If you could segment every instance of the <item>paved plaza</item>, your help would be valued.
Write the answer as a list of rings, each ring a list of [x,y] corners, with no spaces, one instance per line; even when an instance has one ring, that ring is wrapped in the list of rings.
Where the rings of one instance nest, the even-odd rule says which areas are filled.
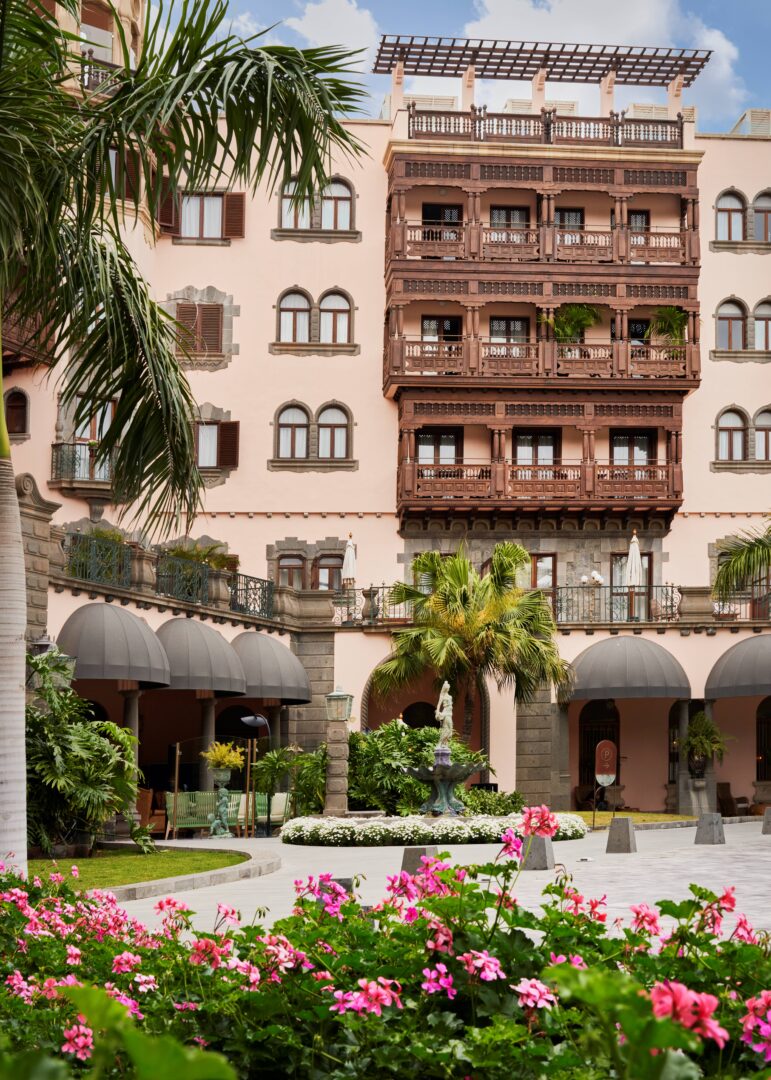
[[[630,905],[642,901],[652,905],[663,898],[685,898],[691,881],[721,891],[727,885],[736,885],[737,912],[743,912],[756,929],[771,930],[771,836],[761,835],[761,820],[747,824],[725,825],[725,846],[694,846],[695,828],[637,830],[637,854],[606,855],[607,831],[594,833],[581,840],[554,844],[555,861],[573,875],[575,886],[587,897],[607,895],[608,923],[618,916],[628,919]],[[257,857],[278,855],[282,862],[281,870],[267,876],[175,894],[195,911],[194,923],[200,930],[211,930],[219,901],[237,906],[245,921],[251,920],[257,907],[266,907],[268,923],[289,915],[294,900],[293,880],[326,871],[338,877],[362,876],[358,892],[364,903],[375,903],[385,895],[386,876],[400,870],[403,848],[330,848],[283,845],[278,839],[236,840],[205,840],[205,846],[248,850]],[[542,889],[555,877],[553,871],[535,871],[522,873],[514,891],[519,902],[529,907],[537,907]],[[449,847],[452,862],[466,864],[488,861],[498,853],[496,845],[458,845]],[[159,924],[154,909],[157,897],[123,904],[132,915],[151,925]],[[191,841],[179,841],[180,846],[189,846]]]

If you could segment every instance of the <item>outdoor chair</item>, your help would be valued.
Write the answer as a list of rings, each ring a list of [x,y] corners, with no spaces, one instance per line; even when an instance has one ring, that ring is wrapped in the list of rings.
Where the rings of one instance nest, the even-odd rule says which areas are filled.
[[[250,827],[264,820],[267,813],[267,794],[255,791],[252,795],[252,806],[250,807],[249,822]],[[236,833],[239,837],[244,833],[246,824],[247,795],[245,793],[241,795],[236,826]]]
[[[730,783],[716,783],[716,789],[718,808],[721,814],[725,817],[731,817],[748,815],[750,803],[748,798],[744,796],[734,797],[731,792],[731,787]]]
[[[176,816],[174,809],[174,793],[166,792],[166,812],[167,820],[165,836],[167,839],[171,830],[209,829],[211,824],[208,816],[216,814],[218,795],[217,791],[192,791],[177,793]],[[238,823],[238,814],[242,792],[229,790],[227,819],[229,828],[235,828]]]
[[[289,794],[286,792],[278,792],[272,796],[271,803],[271,827],[283,825],[289,815],[290,803]],[[266,799],[265,811],[262,815],[258,814],[256,818],[256,823],[267,826],[267,796]]]

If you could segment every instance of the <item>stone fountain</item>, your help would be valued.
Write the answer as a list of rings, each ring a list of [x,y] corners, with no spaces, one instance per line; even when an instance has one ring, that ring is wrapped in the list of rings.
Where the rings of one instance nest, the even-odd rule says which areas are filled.
[[[455,816],[465,813],[465,806],[454,796],[454,785],[463,781],[480,767],[475,764],[451,763],[450,741],[453,734],[453,701],[448,684],[445,680],[442,686],[435,714],[440,728],[440,736],[435,752],[433,766],[406,767],[405,771],[415,778],[431,785],[431,795],[421,808],[422,813],[433,816]]]

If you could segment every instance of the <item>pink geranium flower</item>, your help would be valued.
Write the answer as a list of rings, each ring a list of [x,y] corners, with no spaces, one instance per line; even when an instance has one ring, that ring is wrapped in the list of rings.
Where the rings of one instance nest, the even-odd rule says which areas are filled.
[[[528,979],[522,978],[519,983],[510,987],[518,994],[519,1005],[525,1008],[540,1008],[551,1009],[552,1005],[556,1003],[556,997],[543,982],[534,978]]]
[[[554,837],[559,828],[559,823],[557,818],[546,805],[530,807],[525,807],[522,812],[522,830],[526,836]]]
[[[434,969],[428,968],[423,968],[423,973],[425,980],[421,985],[421,989],[430,994],[438,993],[444,990],[448,998],[451,1000],[457,995],[457,991],[453,986],[453,976],[448,973],[446,966],[442,963],[438,963]]]
[[[112,972],[117,974],[124,973],[130,973],[142,963],[142,957],[129,951],[125,951],[113,957]]]
[[[714,995],[692,991],[683,984],[675,981],[666,980],[655,984],[650,993],[653,1013],[658,1018],[671,1018],[704,1038],[712,1039],[722,1049],[728,1039],[728,1032],[717,1024],[713,1017],[718,1005],[718,1000]]]
[[[513,829],[510,828],[501,835],[501,841],[503,845],[502,853],[505,857],[518,859],[520,858],[523,844],[521,838],[514,833]]]
[[[634,916],[632,925],[635,931],[658,935],[660,932],[660,926],[657,912],[644,903],[630,906]]]
[[[81,964],[82,953],[80,949],[72,945],[68,945],[66,949],[67,953],[67,959],[66,961],[68,965],[76,966]]]
[[[78,1059],[84,1061],[92,1057],[93,1045],[93,1030],[81,1023],[77,1023],[63,1032],[64,1042],[61,1048],[63,1053],[72,1054]]]
[[[486,950],[472,950],[457,957],[470,975],[476,975],[483,981],[492,981],[505,978],[500,962]]]

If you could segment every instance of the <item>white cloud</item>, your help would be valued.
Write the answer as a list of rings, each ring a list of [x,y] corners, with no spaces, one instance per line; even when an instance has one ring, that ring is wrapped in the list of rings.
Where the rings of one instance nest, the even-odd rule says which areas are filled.
[[[341,44],[352,49],[365,49],[366,53],[358,66],[363,72],[370,71],[380,31],[371,10],[358,6],[357,0],[312,0],[304,6],[301,16],[285,19],[285,25],[305,39],[309,45]]]
[[[643,0],[636,3],[622,0],[474,0],[478,16],[464,26],[464,37],[580,43],[647,45],[713,49],[714,53],[704,72],[684,95],[684,102],[698,106],[704,117],[736,118],[743,107],[747,96],[743,82],[737,73],[738,49],[722,32],[705,24],[700,17],[682,7],[681,0]],[[489,82],[478,87],[477,98],[491,106],[500,106],[507,97],[530,97],[530,84]],[[551,98],[578,100],[582,111],[595,112],[598,104],[597,87],[551,83],[547,92]],[[665,100],[664,92],[635,87],[619,87],[616,94],[617,106],[622,107],[635,100]],[[416,80],[410,86],[415,92],[460,93],[453,80]]]

